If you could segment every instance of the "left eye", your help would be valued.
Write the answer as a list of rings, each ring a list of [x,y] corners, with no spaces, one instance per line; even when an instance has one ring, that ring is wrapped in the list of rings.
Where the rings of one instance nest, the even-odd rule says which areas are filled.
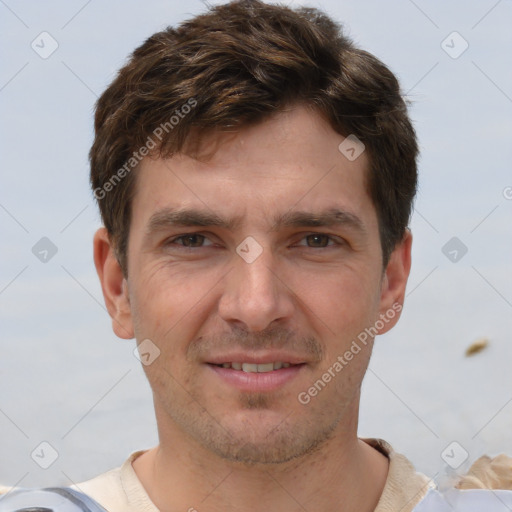
[[[171,241],[174,244],[180,245],[184,247],[193,248],[201,247],[207,245],[212,245],[210,241],[203,235],[197,234],[186,234],[175,238]]]
[[[300,242],[299,245],[305,245],[309,247],[317,248],[321,248],[326,247],[330,245],[334,245],[334,242],[330,236],[325,234],[317,233],[318,234],[313,234],[305,236]]]

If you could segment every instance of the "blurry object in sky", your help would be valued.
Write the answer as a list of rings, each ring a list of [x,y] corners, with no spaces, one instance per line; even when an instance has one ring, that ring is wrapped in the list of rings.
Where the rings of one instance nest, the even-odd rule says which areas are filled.
[[[465,355],[468,357],[476,354],[487,348],[489,344],[489,340],[487,338],[483,337],[479,338],[472,343],[466,350]]]

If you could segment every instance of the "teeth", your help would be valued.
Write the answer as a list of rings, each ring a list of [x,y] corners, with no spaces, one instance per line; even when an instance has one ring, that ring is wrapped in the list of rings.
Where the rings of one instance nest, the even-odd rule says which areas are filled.
[[[291,365],[290,363],[282,362],[273,362],[260,364],[252,363],[245,363],[234,362],[230,363],[223,363],[219,365],[226,369],[231,368],[235,370],[241,370],[245,372],[252,373],[263,373],[290,367]]]
[[[274,364],[272,363],[267,363],[265,364],[259,364],[257,365],[257,369],[258,373],[262,373],[266,372],[273,371],[274,367]]]

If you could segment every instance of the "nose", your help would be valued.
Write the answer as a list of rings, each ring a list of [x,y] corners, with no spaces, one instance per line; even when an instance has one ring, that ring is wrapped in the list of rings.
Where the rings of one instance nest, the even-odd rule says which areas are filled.
[[[271,251],[264,250],[258,258],[253,261],[245,259],[237,254],[234,255],[233,270],[227,274],[223,293],[219,303],[219,315],[226,322],[252,332],[262,331],[274,324],[286,324],[292,316],[294,309],[293,293],[290,287],[286,284],[284,276],[279,276],[279,268]]]

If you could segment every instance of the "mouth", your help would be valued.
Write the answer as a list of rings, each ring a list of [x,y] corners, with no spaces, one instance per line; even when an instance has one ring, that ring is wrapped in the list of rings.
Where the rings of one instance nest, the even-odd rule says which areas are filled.
[[[298,360],[291,361],[285,357],[282,359],[279,357],[275,358],[252,358],[246,356],[249,360],[244,357],[237,358],[234,360],[217,360],[213,362],[209,362],[205,365],[211,369],[214,376],[230,388],[247,393],[256,393],[277,391],[287,388],[302,372],[308,363]]]
[[[262,363],[236,362],[227,362],[219,364],[214,365],[225,369],[232,369],[238,371],[242,371],[248,373],[265,373],[277,370],[284,368],[288,368],[295,365],[289,362],[283,362],[279,361],[275,362]]]

